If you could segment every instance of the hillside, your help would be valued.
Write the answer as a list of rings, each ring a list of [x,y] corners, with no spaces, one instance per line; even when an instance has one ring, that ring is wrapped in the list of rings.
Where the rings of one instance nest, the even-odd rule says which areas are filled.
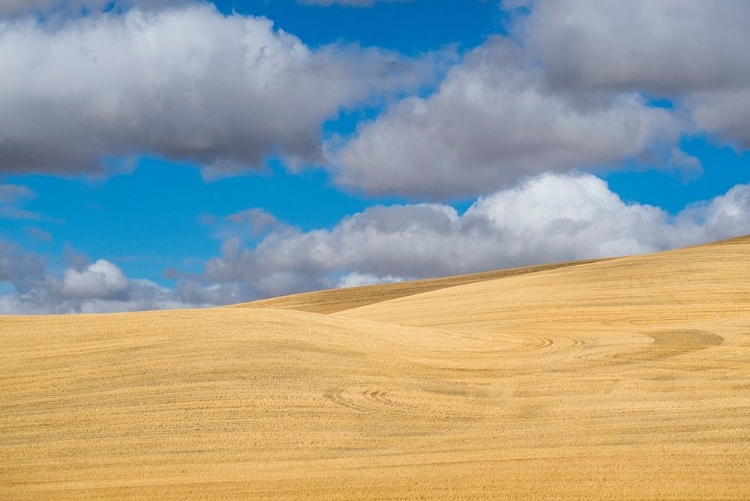
[[[90,316],[0,318],[0,499],[707,499],[750,499],[750,256],[750,237],[649,255],[289,296],[230,308]]]
[[[231,308],[267,308],[306,311],[316,313],[329,314],[399,298],[451,287],[484,281],[591,263],[601,260],[584,260],[523,267],[439,278],[401,282],[319,291],[289,295],[229,306]]]

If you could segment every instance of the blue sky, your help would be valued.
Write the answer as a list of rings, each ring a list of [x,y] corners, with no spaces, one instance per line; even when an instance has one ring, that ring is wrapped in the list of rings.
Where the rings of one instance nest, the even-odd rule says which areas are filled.
[[[0,7],[0,71],[9,76],[0,91],[0,283],[0,313],[71,313],[216,305],[314,289],[411,279],[560,260],[649,252],[750,233],[750,60],[744,49],[750,41],[750,7],[744,2],[617,2],[423,0],[403,1],[303,0],[120,2],[86,0],[72,4],[35,0],[22,7]]]
[[[326,8],[300,4],[294,0],[248,1],[229,0],[214,2],[218,9],[227,14],[234,12],[246,15],[263,16],[273,21],[275,26],[299,37],[308,45],[314,47],[335,43],[350,43],[370,47],[381,47],[413,56],[441,49],[449,44],[456,44],[465,49],[480,45],[488,35],[502,31],[504,17],[496,2],[479,1],[458,2],[454,0],[443,0],[384,3],[375,3],[365,8],[355,8],[344,5],[332,5]]]

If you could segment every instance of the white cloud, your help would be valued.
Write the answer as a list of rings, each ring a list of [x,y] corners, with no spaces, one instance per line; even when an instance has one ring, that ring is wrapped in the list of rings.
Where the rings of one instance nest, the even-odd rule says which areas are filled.
[[[504,2],[504,6],[523,5],[530,7],[530,15],[514,26],[514,31],[533,55],[544,63],[552,81],[559,85],[592,88],[638,89],[660,94],[675,94],[700,90],[743,87],[750,83],[750,60],[745,49],[750,43],[750,3],[743,0],[706,1],[702,0],[633,0],[626,2],[614,0],[520,0],[513,2]]]
[[[148,280],[138,279],[129,279],[117,265],[102,259],[89,265],[80,254],[70,253],[71,263],[59,280],[48,272],[45,260],[40,256],[23,250],[16,244],[0,240],[0,282],[10,282],[17,291],[13,294],[0,295],[0,314],[44,314],[91,313],[180,308],[214,305],[221,301],[191,301],[187,296],[162,287]]]
[[[211,4],[158,11],[129,10],[123,15],[108,14],[68,20],[55,27],[28,19],[0,22],[0,139],[0,170],[22,172],[74,172],[100,169],[108,160],[150,154],[202,163],[209,176],[262,165],[269,155],[287,156],[291,164],[322,159],[320,137],[322,123],[344,107],[359,103],[387,90],[413,86],[424,78],[428,67],[379,50],[332,46],[312,50],[295,37],[274,28],[266,18],[220,15]]]
[[[84,299],[109,299],[121,297],[126,293],[129,283],[120,268],[105,260],[101,259],[81,270],[67,269],[63,275],[62,292],[68,297]]]
[[[668,111],[649,107],[637,93],[576,95],[558,92],[547,85],[544,72],[527,61],[521,50],[498,38],[494,38],[469,54],[463,63],[452,70],[435,94],[427,98],[408,97],[373,121],[360,125],[355,137],[334,154],[339,182],[372,193],[401,193],[432,198],[456,197],[486,193],[514,183],[524,176],[549,171],[566,171],[615,163],[634,157],[666,157],[682,126]]]
[[[722,239],[750,233],[750,185],[738,185],[725,194],[710,201],[690,206],[675,216],[653,206],[624,203],[601,179],[589,174],[544,174],[526,181],[517,186],[479,199],[463,214],[458,214],[452,207],[440,204],[374,207],[344,219],[332,229],[304,232],[288,227],[278,227],[254,248],[245,247],[238,237],[226,240],[220,256],[208,261],[203,277],[194,277],[190,287],[201,291],[200,282],[228,287],[234,301],[330,287],[358,285],[370,282],[439,276],[540,263],[644,253]]]
[[[482,194],[513,184],[522,177],[548,171],[565,172],[575,168],[594,171],[603,166],[613,167],[622,161],[636,161],[656,167],[679,170],[682,177],[695,178],[703,171],[700,162],[675,149],[681,134],[706,133],[741,148],[750,148],[750,60],[744,47],[750,46],[750,3],[742,1],[665,0],[661,1],[639,0],[624,3],[617,0],[521,0],[502,3],[505,8],[528,7],[526,12],[516,10],[509,25],[510,39],[492,38],[469,54],[462,63],[453,68],[436,92],[427,98],[410,97],[393,106],[375,120],[361,124],[353,137],[329,145],[333,170],[339,183],[375,194],[400,194],[437,199]],[[646,96],[662,97],[674,101],[675,109],[651,107]]]
[[[352,272],[340,278],[336,288],[342,288],[357,287],[377,284],[399,282],[404,280],[400,277],[396,277],[389,275],[390,276],[381,277],[370,274],[363,274],[356,272]]]
[[[128,284],[128,294],[120,297],[86,299],[80,303],[75,311],[82,313],[100,313],[130,311],[139,311],[159,309],[175,309],[202,306],[209,306],[215,304],[203,302],[193,303],[185,301],[172,291],[148,280],[140,279],[129,279]]]
[[[595,90],[644,91],[674,99],[682,103],[694,119],[698,128],[746,148],[750,145],[750,62],[746,49],[750,44],[750,2],[739,0],[714,1],[692,0],[636,0],[625,2],[614,0],[520,0],[514,4],[530,6],[530,15],[514,25],[514,32],[528,50],[531,58],[541,60],[553,85],[566,88]]]
[[[698,127],[711,133],[727,142],[732,143],[743,149],[750,149],[750,81],[746,89],[731,91],[702,92],[691,95],[686,99],[687,105],[691,110],[693,118]]]

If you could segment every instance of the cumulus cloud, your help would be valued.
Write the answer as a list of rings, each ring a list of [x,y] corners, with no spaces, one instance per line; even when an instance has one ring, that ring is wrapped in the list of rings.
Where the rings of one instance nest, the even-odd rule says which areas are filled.
[[[44,314],[97,313],[204,307],[238,302],[247,298],[245,287],[231,283],[201,283],[188,279],[181,279],[173,290],[149,280],[129,278],[119,266],[105,259],[90,262],[86,256],[67,247],[65,254],[67,265],[60,276],[49,269],[58,267],[54,264],[50,266],[45,257],[37,253],[25,251],[19,244],[0,239],[0,285],[9,284],[15,289],[14,293],[0,295],[0,315],[7,314],[25,315]],[[37,237],[45,241],[49,235],[42,230],[32,228],[42,233]],[[180,278],[177,273],[174,278]]]
[[[530,179],[513,188],[480,198],[463,214],[444,204],[398,205],[372,208],[346,218],[331,229],[304,232],[288,226],[278,227],[252,249],[236,237],[226,240],[220,255],[208,262],[202,275],[189,280],[195,298],[206,299],[205,295],[226,292],[236,301],[316,289],[455,274],[540,263],[651,252],[750,233],[750,185],[739,185],[713,200],[690,206],[674,217],[654,206],[626,203],[610,190],[604,181],[590,174],[548,174]]]
[[[78,302],[69,300],[65,303],[73,306],[66,312],[85,313],[101,313],[131,311],[139,311],[161,309],[173,309],[212,306],[217,303],[209,303],[203,302],[193,303],[186,301],[173,291],[167,288],[162,287],[152,281],[143,279],[130,279],[127,294],[120,297],[101,298],[89,299]]]
[[[128,288],[129,282],[119,267],[105,260],[100,259],[83,270],[67,269],[63,275],[62,291],[66,296],[84,299],[109,299],[122,297]]]
[[[530,15],[520,17],[513,30],[535,59],[542,61],[553,85],[569,88],[597,90],[637,90],[681,100],[692,115],[698,128],[746,148],[750,142],[750,63],[746,49],[750,44],[750,3],[739,0],[708,2],[700,0],[638,0],[625,3],[614,0],[523,0],[504,4],[508,7],[523,5],[530,8]]]
[[[545,64],[551,79],[556,84],[592,88],[598,87],[628,89],[637,88],[664,95],[700,90],[743,87],[750,83],[750,61],[744,48],[750,44],[750,3],[740,0],[709,2],[701,0],[636,0],[625,3],[615,0],[522,0],[503,4],[509,7],[523,5],[530,7],[530,14],[515,25],[514,31],[528,49]]]
[[[708,92],[695,93],[686,99],[687,105],[691,110],[694,121],[700,129],[708,131],[717,137],[742,149],[750,149],[750,81],[747,88],[741,90]]]
[[[332,155],[338,165],[337,178],[340,183],[360,188],[369,193],[402,193],[435,199],[486,193],[511,184],[526,176],[548,171],[566,171],[615,163],[634,157],[664,157],[679,134],[682,125],[666,110],[649,107],[641,96],[635,93],[573,95],[559,92],[547,85],[544,72],[526,60],[524,52],[499,38],[494,38],[468,55],[462,64],[451,70],[435,94],[427,98],[411,97],[402,101],[373,121],[360,125],[354,138]]]
[[[269,155],[286,156],[291,164],[321,160],[321,124],[344,107],[359,103],[387,90],[412,86],[425,77],[427,67],[380,50],[333,46],[312,50],[294,36],[273,28],[272,22],[263,18],[219,14],[211,4],[156,11],[129,10],[123,15],[106,14],[66,21],[57,27],[27,19],[0,22],[0,130],[0,170],[20,172],[75,172],[96,170],[112,159],[151,154],[174,159],[200,162],[212,176],[262,164]]]
[[[191,302],[187,296],[142,279],[129,279],[117,265],[102,259],[90,264],[79,254],[70,253],[71,261],[60,280],[49,272],[45,259],[35,253],[25,252],[17,244],[0,240],[0,283],[9,282],[15,287],[15,294],[0,295],[0,314],[41,314],[90,313],[181,308],[213,305],[218,302],[204,301]]]
[[[675,149],[678,138],[685,134],[705,133],[743,149],[750,146],[750,61],[744,48],[750,45],[750,3],[741,1],[707,2],[699,0],[634,1],[625,3],[614,0],[521,0],[502,3],[513,13],[509,26],[510,38],[493,37],[456,65],[431,97],[410,97],[393,106],[374,120],[361,124],[353,137],[329,145],[332,170],[341,184],[375,194],[396,193],[435,199],[481,194],[508,186],[524,176],[549,171],[591,170],[632,160],[662,168],[679,170],[682,177],[697,177],[703,168],[698,161]],[[650,95],[673,100],[675,109],[662,109],[650,105]]]

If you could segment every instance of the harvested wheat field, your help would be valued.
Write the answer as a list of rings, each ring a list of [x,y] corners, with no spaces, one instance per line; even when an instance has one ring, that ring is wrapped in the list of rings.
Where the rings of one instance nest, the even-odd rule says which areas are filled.
[[[0,317],[0,499],[9,499],[639,499],[750,499],[750,238],[629,258],[426,282],[287,297],[234,308],[93,316]]]

